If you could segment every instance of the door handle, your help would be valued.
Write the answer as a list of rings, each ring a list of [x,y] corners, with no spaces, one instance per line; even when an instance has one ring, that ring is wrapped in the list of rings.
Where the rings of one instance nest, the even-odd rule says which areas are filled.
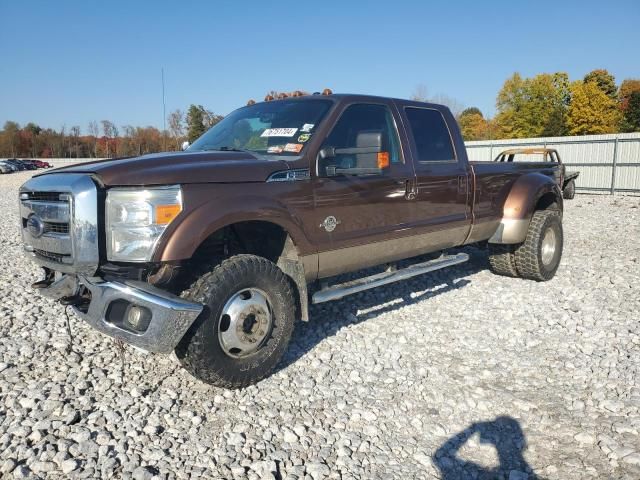
[[[416,193],[415,182],[409,179],[405,181],[405,198],[408,200],[414,200],[416,197],[417,191]]]
[[[459,175],[458,178],[458,193],[463,194],[467,193],[467,185],[468,179],[466,175]]]

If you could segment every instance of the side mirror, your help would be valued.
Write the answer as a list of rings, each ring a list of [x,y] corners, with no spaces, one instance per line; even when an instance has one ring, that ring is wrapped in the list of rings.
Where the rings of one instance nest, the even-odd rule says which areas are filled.
[[[190,142],[188,141],[184,141],[181,146],[181,147],[183,151],[187,149],[190,145]]]

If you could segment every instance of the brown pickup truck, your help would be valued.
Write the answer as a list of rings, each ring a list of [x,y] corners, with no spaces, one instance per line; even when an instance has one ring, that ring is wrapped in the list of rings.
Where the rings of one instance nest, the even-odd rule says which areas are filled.
[[[554,277],[563,249],[562,222],[563,203],[558,163],[470,162],[455,119],[445,106],[404,100],[357,95],[315,94],[249,104],[233,112],[193,143],[186,151],[87,163],[46,172],[27,181],[20,189],[21,227],[26,254],[44,268],[44,278],[33,285],[43,294],[71,306],[80,317],[101,332],[148,351],[166,353],[174,351],[186,369],[205,382],[231,388],[249,385],[268,375],[284,353],[297,319],[308,320],[307,303],[320,303],[466,261],[466,253],[446,253],[447,249],[475,243],[488,244],[490,266],[495,273],[540,281]],[[339,284],[333,276],[389,264],[385,271]],[[443,251],[403,268],[396,268],[395,261]]]

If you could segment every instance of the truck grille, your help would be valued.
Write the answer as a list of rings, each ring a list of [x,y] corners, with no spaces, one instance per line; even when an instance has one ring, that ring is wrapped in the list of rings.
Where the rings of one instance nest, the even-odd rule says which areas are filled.
[[[99,256],[98,251],[97,207],[97,188],[89,176],[80,174],[45,174],[31,179],[20,188],[20,209],[22,233],[24,248],[39,265],[66,273],[78,273],[93,274],[97,268]]]
[[[66,195],[61,192],[22,192],[21,199],[25,200],[48,201],[52,201],[56,202],[61,200],[60,195]]]
[[[51,222],[43,221],[43,233],[50,233],[69,234],[69,223],[65,223]],[[22,229],[27,228],[28,222],[28,218],[22,218]]]
[[[44,222],[44,233],[52,233],[69,234],[69,224],[67,223]]]

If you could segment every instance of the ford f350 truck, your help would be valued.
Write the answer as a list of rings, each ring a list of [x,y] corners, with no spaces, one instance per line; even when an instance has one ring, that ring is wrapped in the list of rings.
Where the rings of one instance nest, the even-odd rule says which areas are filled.
[[[93,162],[60,168],[33,177],[19,189],[21,227],[26,254],[44,269],[44,278],[33,285],[40,293],[72,306],[77,315],[101,332],[150,352],[175,353],[184,367],[198,379],[231,389],[255,383],[270,373],[285,352],[297,319],[308,320],[308,303],[320,303],[466,261],[467,254],[446,251],[467,244],[487,245],[491,270],[498,274],[540,281],[552,279],[558,267],[563,247],[561,175],[558,163],[470,162],[456,121],[445,106],[405,100],[326,92],[249,104],[233,112],[194,142],[186,151]],[[337,283],[335,276],[387,264],[387,270],[344,283]],[[394,268],[396,261],[434,253],[403,268]]]

